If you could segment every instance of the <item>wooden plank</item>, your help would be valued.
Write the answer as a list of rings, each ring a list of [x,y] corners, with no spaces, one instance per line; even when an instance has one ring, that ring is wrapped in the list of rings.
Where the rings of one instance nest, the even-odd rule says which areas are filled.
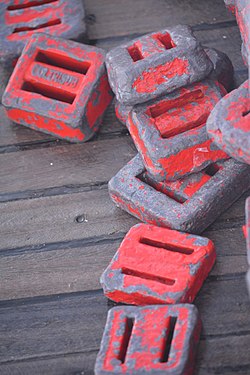
[[[20,247],[59,241],[69,241],[75,239],[82,239],[95,236],[109,235],[121,232],[126,232],[131,226],[137,222],[136,220],[116,207],[110,200],[107,189],[90,191],[68,195],[62,195],[37,199],[10,202],[1,204],[0,209],[1,215],[0,219],[1,235],[0,249]],[[79,215],[83,215],[86,220],[80,223],[75,220]]]
[[[174,2],[171,0],[120,0],[119,5],[115,4],[113,0],[106,0],[102,2],[90,0],[85,0],[87,13],[91,15],[88,27],[88,32],[90,39],[101,39],[109,37],[126,35],[137,33],[144,33],[179,24],[188,24],[192,25],[196,24],[211,23],[233,20],[234,18],[225,8],[224,4],[215,0],[175,0]]]
[[[216,375],[249,375],[250,371],[250,361],[248,349],[250,345],[250,337],[249,332],[244,335],[224,337],[205,340],[201,340],[199,348],[195,374],[200,375],[209,375],[207,374]]]
[[[86,352],[98,350],[108,309],[112,306],[100,292],[51,297],[0,303],[0,324],[1,344],[0,363],[8,362],[13,358],[17,361],[48,356],[55,356],[69,353]],[[234,336],[248,337],[250,320],[249,309],[249,298],[246,292],[245,279],[242,277],[231,280],[212,281],[205,284],[202,291],[196,301],[203,323],[203,330],[202,337],[206,340],[213,340],[226,338],[229,348]],[[212,354],[218,358],[211,364],[215,367],[221,365],[220,356],[216,355],[217,348],[214,344],[208,354],[211,359]],[[244,339],[237,349],[232,345],[235,354],[242,351],[246,353]],[[232,367],[237,361],[237,354],[230,359]],[[227,353],[226,355],[222,360],[228,360]]]
[[[250,343],[250,335],[236,337],[222,338],[210,340],[201,340],[199,346],[198,356],[195,369],[195,375],[206,375],[210,374],[217,375],[249,375],[250,369],[250,363],[248,353],[244,348],[248,348]],[[31,359],[27,361],[18,361],[14,363],[1,364],[1,375],[10,375],[31,374],[42,375],[46,374],[55,375],[81,374],[88,375],[94,375],[94,367],[97,351],[63,355],[54,358],[49,357],[37,359]],[[242,350],[237,350],[237,348],[242,348]]]
[[[28,374],[43,375],[47,374],[52,375],[67,375],[71,374],[78,375],[94,375],[94,367],[97,351],[92,352],[62,355],[54,357],[48,357],[36,359],[31,359],[23,361],[12,362],[0,365],[1,375],[24,375]]]
[[[60,191],[71,191],[71,187],[79,189],[108,182],[110,178],[136,154],[136,150],[130,137],[124,136],[125,137],[90,142],[83,144],[71,144],[54,147],[8,153],[0,155],[1,164],[0,177],[1,181],[0,194],[0,201],[5,201],[13,199],[20,199],[49,194],[53,194],[52,188],[61,187],[56,193],[60,195]],[[40,191],[44,189],[50,190],[46,192]]]
[[[49,243],[68,241],[83,239],[90,237],[101,236],[108,237],[113,234],[125,233],[133,225],[138,221],[127,213],[118,208],[111,202],[107,189],[95,190],[72,194],[55,196],[29,200],[23,200],[4,203],[0,204],[0,219],[1,237],[0,249],[17,248]],[[75,220],[79,215],[85,217],[80,223]],[[217,228],[223,229],[224,223],[219,224],[219,228],[217,222]],[[226,227],[235,226],[226,223]],[[243,223],[236,223],[236,227]]]
[[[119,246],[121,240],[116,240],[102,243],[70,248],[62,248],[53,250],[21,252],[14,254],[1,255],[0,270],[0,300],[7,300],[11,299],[76,292],[101,289],[99,279],[102,273],[109,263]],[[217,262],[210,275],[211,280],[223,277],[232,277],[245,273],[247,269],[246,256],[241,254],[245,248],[245,242],[243,238],[237,243],[237,247],[239,254],[231,256],[236,242],[225,241],[221,247],[221,236],[215,236],[215,244],[217,251]],[[230,230],[224,230],[221,234],[225,239]]]

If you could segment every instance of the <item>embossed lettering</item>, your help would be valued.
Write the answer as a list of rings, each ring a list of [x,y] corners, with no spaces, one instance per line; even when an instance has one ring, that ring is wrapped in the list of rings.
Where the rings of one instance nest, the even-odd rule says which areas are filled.
[[[67,86],[73,88],[74,88],[78,85],[79,81],[79,79],[69,74],[63,73],[57,70],[46,67],[37,64],[33,67],[32,71],[32,75],[46,80],[52,82]]]

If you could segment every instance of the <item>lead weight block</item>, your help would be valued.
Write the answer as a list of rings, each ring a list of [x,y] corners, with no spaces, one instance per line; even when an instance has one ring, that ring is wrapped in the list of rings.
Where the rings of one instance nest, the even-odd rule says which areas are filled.
[[[117,99],[122,103],[128,105],[133,105],[137,103],[141,103],[157,97],[162,94],[169,93],[178,88],[194,82],[199,81],[209,75],[213,67],[212,63],[199,43],[193,35],[190,27],[179,25],[174,27],[162,30],[140,37],[120,46],[116,47],[107,53],[106,60],[107,67],[110,85],[115,94]]]
[[[206,131],[206,121],[215,104],[220,100],[223,95],[219,86],[215,81],[205,80],[180,89],[149,102],[140,105],[134,106],[128,117],[127,124],[128,129],[132,137],[136,147],[142,158],[146,169],[153,177],[156,181],[175,180],[203,169],[211,163],[229,157],[226,153],[220,150],[209,138]]]
[[[0,63],[2,66],[1,73],[4,78],[10,76],[14,66],[26,43],[33,34],[37,32],[43,32],[49,35],[82,42],[87,39],[86,34],[85,11],[82,0],[38,0],[34,1],[30,0],[2,0],[0,6]]]
[[[213,64],[213,69],[209,76],[209,79],[217,81],[222,85],[221,91],[226,94],[224,87],[228,91],[232,88],[234,77],[234,69],[230,59],[226,54],[216,49],[212,48],[204,47],[205,52]],[[125,125],[128,117],[128,115],[133,108],[133,106],[129,106],[121,103],[115,98],[115,109],[117,118]]]
[[[53,37],[46,34],[36,33],[31,37],[19,59],[2,98],[2,102],[6,109],[8,117],[15,122],[73,142],[84,142],[91,138],[99,128],[105,111],[113,98],[113,94],[109,86],[105,64],[105,51],[95,47]]]
[[[101,284],[104,290],[104,294],[110,299],[116,302],[139,305],[160,304],[191,303],[197,294],[210,271],[215,261],[216,256],[213,243],[209,239],[147,224],[138,224],[131,228],[123,240],[119,248],[108,267],[101,276]]]
[[[207,130],[209,136],[216,145],[233,157],[242,162],[250,164],[250,107],[249,86],[249,82],[247,79],[239,88],[234,90],[225,96],[215,107],[208,118],[206,126]]]
[[[201,321],[199,317],[197,308],[193,305],[187,304],[179,304],[181,305],[164,306],[160,305],[140,307],[115,307],[109,311],[99,353],[98,353],[95,366],[95,375],[112,375],[116,374],[143,375],[189,375],[193,374],[195,356],[199,340],[201,328]]]
[[[139,155],[137,155],[109,181],[109,191],[111,198],[116,205],[144,222],[155,225],[198,234],[205,230],[217,217],[237,200],[250,186],[250,168],[247,164],[240,163],[232,159],[210,165],[207,170],[194,174],[175,182],[152,183],[144,179],[145,168]]]
[[[62,37],[66,39],[72,39],[81,41],[86,38],[85,12],[82,0],[38,0],[34,1],[30,0],[2,0],[0,6],[0,59],[1,63],[5,62],[11,64],[21,53],[28,39],[36,32],[45,32],[52,36]]]

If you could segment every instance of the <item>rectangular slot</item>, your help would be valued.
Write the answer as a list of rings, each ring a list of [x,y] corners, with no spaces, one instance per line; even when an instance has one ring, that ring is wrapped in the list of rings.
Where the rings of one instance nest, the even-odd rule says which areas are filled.
[[[165,182],[157,182],[152,179],[145,173],[145,172],[137,176],[138,179],[144,183],[145,183],[157,191],[162,193],[164,194],[178,203],[182,204],[186,202],[188,200],[183,197],[177,194],[179,193],[174,193],[171,189],[170,184],[171,186],[171,181],[168,186],[168,184]]]
[[[76,60],[62,54],[49,51],[39,51],[35,59],[36,62],[46,63],[47,64],[56,67],[62,68],[67,70],[85,75],[86,75],[91,64],[89,62]]]
[[[61,19],[55,19],[43,24],[38,25],[33,27],[28,27],[28,26],[16,28],[13,30],[12,34],[23,32],[31,31],[45,28],[61,24]]]
[[[204,99],[204,93],[199,89],[192,92],[185,93],[181,97],[170,100],[164,100],[148,108],[147,115],[154,119],[155,124],[163,138],[168,138],[195,128],[199,126],[204,125],[210,112],[209,107]],[[197,110],[194,112],[194,105],[196,105]]]
[[[124,364],[126,360],[126,357],[129,344],[131,337],[134,324],[134,318],[131,318],[127,317],[126,319],[125,326],[125,330],[123,335],[119,352],[118,357],[119,361],[120,359],[121,364]]]
[[[176,47],[176,46],[171,37],[169,33],[164,33],[166,34],[157,34],[156,37],[163,46],[168,50],[173,48]]]
[[[44,97],[56,100],[70,104],[72,104],[76,96],[76,95],[66,91],[61,91],[57,89],[56,89],[52,86],[47,86],[37,82],[38,83],[32,84],[28,82],[24,82],[21,88],[21,90],[38,94],[44,96]]]
[[[52,3],[58,2],[58,0],[34,0],[25,3],[9,5],[7,8],[8,11],[12,11],[29,8],[38,6],[47,4]]]
[[[167,363],[169,359],[169,356],[173,339],[175,329],[177,321],[177,317],[170,317],[170,323],[168,319],[168,324],[164,340],[161,354],[160,363]]]
[[[205,168],[204,173],[209,176],[212,177],[220,170],[220,168],[217,164],[213,163],[215,164],[210,164],[209,166]]]
[[[141,53],[141,52],[136,44],[133,44],[133,45],[127,48],[127,50],[130,56],[134,62],[136,62],[143,59],[143,57]]]
[[[144,272],[139,272],[141,271],[134,270],[127,268],[123,267],[125,268],[122,268],[122,274],[128,275],[141,278],[141,279],[153,281],[166,285],[171,286],[175,284],[175,280],[164,277],[162,277],[155,275],[148,274]]]
[[[144,237],[140,239],[140,243],[143,244],[153,247],[161,248],[167,250],[167,251],[176,252],[182,254],[189,255],[193,254],[194,250],[193,248],[184,247],[177,245],[166,243],[161,242],[146,238],[145,239]]]
[[[186,104],[192,103],[194,101],[203,98],[204,96],[203,92],[199,89],[185,94],[178,98],[170,100],[162,101],[159,103],[150,107],[149,106],[149,111],[152,118],[156,118],[164,114],[170,110],[172,109],[179,108],[183,107]]]

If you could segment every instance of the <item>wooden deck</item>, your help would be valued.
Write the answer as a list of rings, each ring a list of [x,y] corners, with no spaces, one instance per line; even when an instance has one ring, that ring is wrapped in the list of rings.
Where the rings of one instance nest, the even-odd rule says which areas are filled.
[[[134,218],[114,206],[108,197],[107,182],[121,167],[135,155],[135,148],[125,129],[116,119],[112,107],[108,111],[98,136],[86,144],[78,145],[56,140],[50,136],[9,123],[1,107],[0,148],[0,211],[1,235],[0,250],[0,373],[12,375],[41,374],[92,374],[108,310],[113,305],[103,295],[99,282],[99,277],[113,255],[127,230],[137,222]],[[245,274],[247,267],[245,242],[240,228],[244,223],[244,200],[246,194],[218,219],[204,234],[215,242],[217,251],[217,263],[195,301],[203,321],[203,329],[197,361],[196,374],[203,375],[213,374],[250,375],[250,306],[245,283]],[[220,49],[229,55],[235,67],[236,85],[244,81],[248,75],[240,54],[240,36],[234,18],[226,10],[222,0],[85,0],[88,17],[89,36],[92,44],[108,49],[134,36],[174,24],[185,23],[192,25],[199,40],[205,45]],[[84,220],[75,220],[82,215]]]

